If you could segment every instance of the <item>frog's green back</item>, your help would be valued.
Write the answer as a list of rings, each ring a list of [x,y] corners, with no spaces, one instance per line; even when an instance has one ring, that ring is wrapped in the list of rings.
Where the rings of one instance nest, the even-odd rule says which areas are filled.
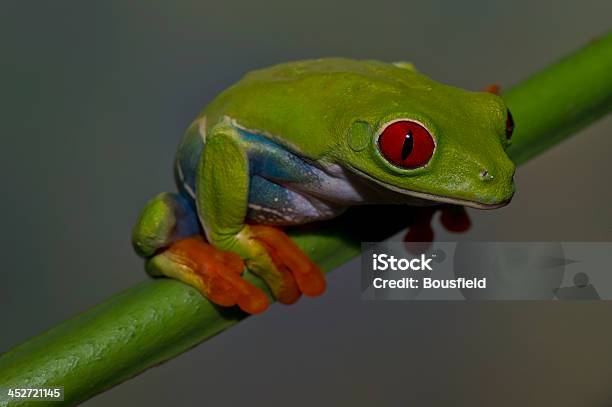
[[[218,96],[203,112],[208,130],[227,115],[240,126],[270,138],[291,151],[320,162],[336,164],[358,176],[392,189],[424,194],[451,202],[471,202],[475,205],[495,206],[508,201],[514,190],[512,179],[515,167],[504,151],[510,141],[507,133],[508,111],[501,98],[489,93],[469,91],[438,83],[415,71],[409,65],[333,58],[286,63],[251,72]],[[399,120],[415,122],[424,127],[435,144],[433,154],[426,164],[412,169],[401,168],[386,159],[380,150],[377,137],[389,124]]]
[[[311,157],[318,158],[329,152],[339,141],[339,137],[355,118],[377,117],[376,105],[388,107],[389,100],[406,98],[412,92],[423,92],[440,85],[411,69],[377,61],[360,61],[338,58],[327,58],[286,63],[248,73],[242,79],[215,98],[201,114],[207,116],[207,124],[212,127],[222,116],[229,116],[248,129],[256,130]],[[385,103],[377,103],[376,99],[384,99]]]

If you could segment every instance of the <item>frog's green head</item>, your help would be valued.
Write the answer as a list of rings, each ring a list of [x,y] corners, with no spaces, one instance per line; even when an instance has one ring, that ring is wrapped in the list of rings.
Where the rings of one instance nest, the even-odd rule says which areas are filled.
[[[489,93],[471,92],[436,83],[421,75],[414,73],[420,80],[410,82],[411,86],[400,90],[396,85],[387,88],[381,84],[376,91],[364,92],[362,102],[351,108],[350,117],[345,117],[346,127],[338,130],[345,132],[342,163],[345,167],[389,189],[414,197],[432,201],[455,203],[478,208],[495,208],[508,204],[515,190],[513,180],[515,166],[504,151],[510,143],[513,124],[509,111],[500,97]]]

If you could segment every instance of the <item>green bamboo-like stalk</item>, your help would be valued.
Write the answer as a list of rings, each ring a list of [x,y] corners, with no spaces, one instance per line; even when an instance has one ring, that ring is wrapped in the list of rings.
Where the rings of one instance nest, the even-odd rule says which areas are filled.
[[[74,405],[177,355],[239,322],[247,316],[238,310],[215,307],[192,288],[172,280],[161,279],[145,281],[84,312],[0,356],[0,386],[25,388],[63,386],[65,390],[65,405]],[[519,164],[558,143],[571,134],[612,110],[612,35],[609,34],[517,85],[503,95],[515,118],[516,130],[510,152],[512,158]],[[310,230],[291,233],[296,242],[327,272],[358,255],[360,240],[373,240],[393,231],[392,227],[378,226],[378,234],[365,239],[350,230],[350,212],[346,219]],[[12,401],[10,405],[59,405],[55,402]],[[248,279],[260,285],[252,275],[247,275]],[[0,406],[8,402],[0,396]]]
[[[586,47],[527,79],[503,94],[517,124],[517,131],[508,153],[517,164],[522,163],[551,147],[612,110],[612,35],[610,33]]]

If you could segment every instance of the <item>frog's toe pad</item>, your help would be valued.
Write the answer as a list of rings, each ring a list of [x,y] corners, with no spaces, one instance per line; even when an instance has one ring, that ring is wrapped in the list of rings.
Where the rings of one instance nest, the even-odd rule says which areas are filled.
[[[267,309],[269,301],[264,291],[241,278],[244,268],[244,264],[241,258],[233,253],[219,250],[207,243],[200,237],[191,237],[175,242],[165,251],[156,257],[164,256],[166,259],[159,259],[158,263],[166,261],[167,266],[161,272],[167,276],[177,278],[197,288],[212,302],[221,306],[230,306],[237,305],[244,311],[251,314],[261,313]]]
[[[250,228],[252,234],[252,238],[258,241],[265,246],[270,257],[279,270],[288,270],[295,281],[300,292],[310,297],[321,295],[325,290],[326,286],[326,282],[323,274],[317,265],[306,256],[298,246],[281,230],[275,227],[260,225],[252,225]],[[286,301],[279,297],[279,302],[290,303],[296,301],[298,297],[289,295]]]

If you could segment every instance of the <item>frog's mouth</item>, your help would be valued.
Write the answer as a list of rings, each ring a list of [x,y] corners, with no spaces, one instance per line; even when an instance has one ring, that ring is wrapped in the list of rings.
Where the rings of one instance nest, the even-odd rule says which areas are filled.
[[[481,209],[488,210],[501,208],[509,204],[512,199],[512,195],[506,200],[500,202],[490,203],[481,202],[473,200],[457,198],[423,192],[409,190],[403,189],[379,180],[351,166],[350,170],[370,180],[378,185],[383,187],[388,190],[423,201],[437,203],[445,203],[465,206],[477,209]]]
[[[471,200],[455,198],[439,195],[432,194],[413,191],[402,190],[391,185],[384,185],[384,186],[396,192],[413,197],[429,201],[459,205],[479,209],[489,210],[503,207],[509,204],[512,198],[496,203],[485,203]]]

